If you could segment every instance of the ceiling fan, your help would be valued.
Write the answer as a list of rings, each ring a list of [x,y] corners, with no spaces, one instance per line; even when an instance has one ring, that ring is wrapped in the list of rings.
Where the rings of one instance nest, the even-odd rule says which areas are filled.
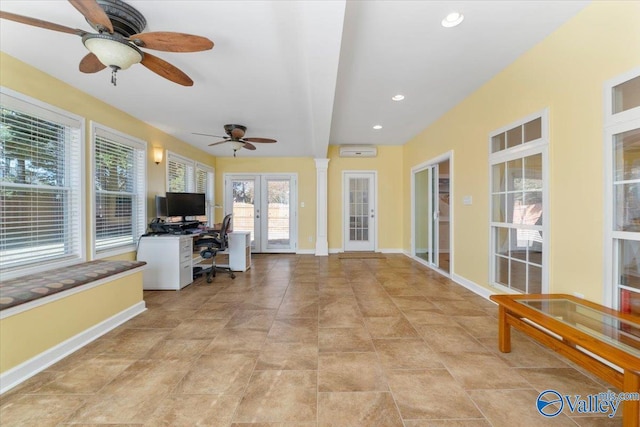
[[[82,42],[90,52],[80,61],[79,70],[85,73],[95,73],[108,67],[112,69],[111,83],[116,86],[116,71],[129,68],[133,64],[140,63],[148,69],[169,80],[184,86],[193,86],[193,81],[184,72],[167,62],[140,49],[144,48],[170,52],[196,52],[212,49],[214,43],[205,37],[173,32],[142,32],[146,26],[146,20],[140,12],[121,0],[68,0],[83,16],[97,33],[93,33],[26,16],[0,11],[0,18],[50,30],[82,36]]]
[[[268,138],[250,137],[244,137],[247,127],[239,124],[226,124],[224,127],[225,131],[228,136],[220,136],[201,133],[193,133],[196,135],[211,136],[219,138],[225,138],[221,141],[219,141],[209,144],[210,147],[228,142],[231,142],[235,158],[236,157],[236,153],[239,149],[244,148],[250,150],[256,150],[256,147],[251,143],[274,143],[278,140]]]

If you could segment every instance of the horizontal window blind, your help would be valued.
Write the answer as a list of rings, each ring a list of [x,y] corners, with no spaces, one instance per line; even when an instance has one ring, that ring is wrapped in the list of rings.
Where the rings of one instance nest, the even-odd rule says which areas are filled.
[[[119,248],[135,245],[139,236],[145,232],[146,227],[145,210],[145,174],[146,144],[94,124],[94,153],[95,241],[95,250],[97,254]]]
[[[172,192],[195,192],[194,179],[194,161],[169,152],[167,162],[167,191]]]
[[[214,214],[213,210],[214,200],[214,170],[207,166],[196,162],[196,193],[205,193],[206,197],[206,218],[198,218],[198,220],[207,222],[209,224],[213,224]]]
[[[8,93],[4,88],[0,93],[1,122],[0,131],[0,264],[3,279],[33,269],[50,268],[52,264],[82,258],[81,226],[82,222],[82,143],[81,130],[83,126],[82,119],[35,100]]]

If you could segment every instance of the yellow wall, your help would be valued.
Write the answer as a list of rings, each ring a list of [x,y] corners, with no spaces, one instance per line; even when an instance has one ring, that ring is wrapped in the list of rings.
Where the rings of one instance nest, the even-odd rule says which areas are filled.
[[[298,191],[297,197],[298,211],[298,250],[307,251],[315,249],[316,226],[316,170],[314,158],[290,158],[270,157],[266,158],[220,157],[216,161],[216,173],[215,194],[216,204],[223,206],[224,184],[223,178],[225,173],[239,174],[244,173],[250,174],[273,173],[297,173]],[[216,222],[221,222],[224,214],[221,209],[216,209]],[[300,207],[303,201],[305,208]]]
[[[603,85],[605,81],[640,65],[640,2],[593,2],[558,30],[525,54],[411,141],[404,146],[404,177],[410,183],[411,167],[454,149],[454,199],[455,273],[480,285],[487,286],[489,279],[488,227],[489,215],[488,133],[548,107],[550,127],[550,205],[546,207],[551,228],[550,245],[550,292],[580,292],[589,300],[601,301],[603,296]],[[405,208],[404,248],[410,249],[410,211]],[[405,184],[403,204],[410,207],[410,186]],[[462,198],[467,195],[473,196],[472,206],[462,205]]]
[[[339,146],[330,146],[328,157],[330,159],[328,167],[328,245],[330,250],[341,249],[343,245],[343,219],[342,180],[343,171],[376,171],[378,188],[377,192],[378,198],[377,202],[378,210],[377,214],[378,222],[378,248],[385,250],[401,250],[403,246],[403,197],[402,189],[405,184],[402,171],[403,165],[403,148],[399,146],[378,146],[378,156],[370,158],[339,158]]]
[[[4,372],[22,363],[113,316],[143,301],[142,280],[142,272],[137,272],[98,286],[0,320],[0,372]]]
[[[87,94],[0,51],[0,85],[85,118],[86,122],[85,144],[86,164],[90,165],[90,124],[91,120],[147,142],[148,151],[147,168],[147,210],[149,219],[155,215],[154,195],[165,193],[166,181],[166,152],[162,164],[156,165],[153,161],[153,147],[159,147],[211,166],[215,166],[215,157],[183,142]],[[89,167],[87,167],[85,183],[87,183],[86,200],[90,201],[90,185],[92,181]],[[116,258],[133,259],[136,254],[128,253]],[[87,220],[86,236],[90,236],[92,223]],[[89,241],[87,237],[87,257],[89,258],[90,250]],[[113,91],[121,90],[114,86]]]

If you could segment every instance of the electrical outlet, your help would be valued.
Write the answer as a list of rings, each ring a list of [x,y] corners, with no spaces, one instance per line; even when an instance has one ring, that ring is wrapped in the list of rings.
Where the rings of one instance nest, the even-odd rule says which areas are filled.
[[[304,208],[305,206],[305,202],[301,202],[300,205],[301,208]]]

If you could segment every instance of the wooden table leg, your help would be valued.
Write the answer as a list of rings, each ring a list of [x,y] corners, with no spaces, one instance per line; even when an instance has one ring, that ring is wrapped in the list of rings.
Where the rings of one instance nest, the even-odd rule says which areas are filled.
[[[509,353],[511,350],[511,341],[510,326],[507,321],[507,312],[505,308],[500,305],[499,308],[499,350],[504,353]]]
[[[636,400],[626,400],[622,402],[623,414],[623,427],[640,427],[640,401]],[[630,393],[640,393],[640,376],[637,374],[628,370],[625,370],[624,375],[623,391]]]

